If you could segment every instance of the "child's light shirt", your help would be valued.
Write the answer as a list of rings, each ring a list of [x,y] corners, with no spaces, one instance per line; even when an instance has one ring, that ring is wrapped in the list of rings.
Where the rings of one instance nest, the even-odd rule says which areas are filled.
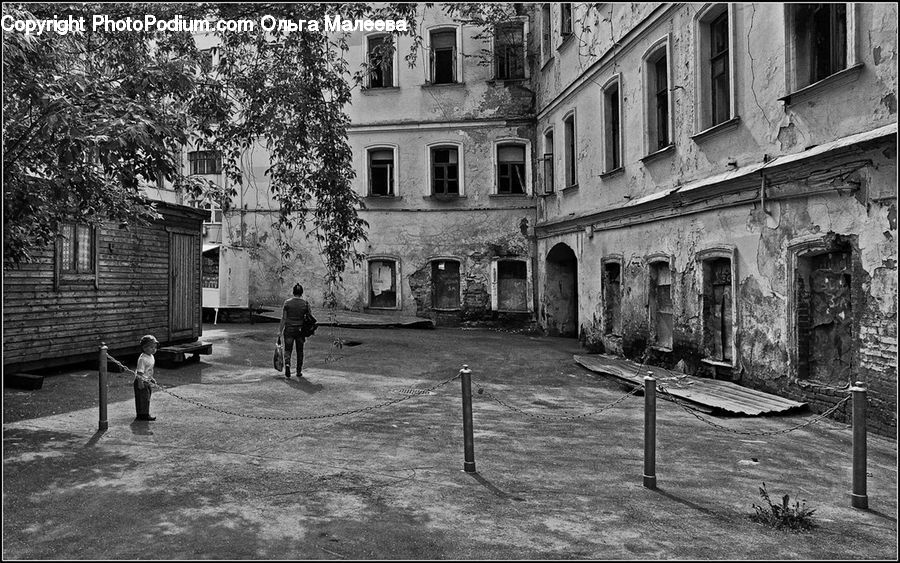
[[[151,381],[154,377],[155,359],[153,355],[142,353],[138,359],[136,370],[135,381],[142,379],[145,381]]]

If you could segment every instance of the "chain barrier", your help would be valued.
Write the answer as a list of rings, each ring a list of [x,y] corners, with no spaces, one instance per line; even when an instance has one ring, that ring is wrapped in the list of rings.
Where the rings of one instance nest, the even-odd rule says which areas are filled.
[[[445,385],[459,378],[461,374],[457,374],[426,389],[422,389],[416,394],[398,397],[380,403],[346,411],[316,415],[285,417],[265,416],[245,414],[207,405],[191,398],[183,397],[164,387],[154,380],[150,382],[154,388],[170,395],[175,398],[202,408],[229,415],[260,420],[283,421],[293,421],[323,419],[351,415],[374,410],[402,402],[415,397],[428,394]],[[138,374],[107,353],[107,358],[128,372],[136,376]]]
[[[612,402],[597,409],[577,415],[567,416],[553,416],[531,413],[520,408],[506,403],[491,393],[483,391],[484,384],[473,379],[473,383],[477,384],[479,388],[477,392],[480,395],[484,395],[504,407],[517,413],[532,417],[550,421],[558,421],[575,420],[598,414],[612,407],[625,400],[625,399],[643,391],[643,388],[637,387],[633,390]]]
[[[732,429],[709,420],[699,414],[697,410],[684,403],[673,395],[667,391],[666,387],[662,385],[657,385],[657,389],[671,401],[702,422],[720,430],[742,435],[751,436],[769,436],[788,433],[805,427],[818,422],[832,414],[846,402],[851,399],[851,395],[846,397],[820,415],[798,425],[775,431],[761,432],[751,432]]]

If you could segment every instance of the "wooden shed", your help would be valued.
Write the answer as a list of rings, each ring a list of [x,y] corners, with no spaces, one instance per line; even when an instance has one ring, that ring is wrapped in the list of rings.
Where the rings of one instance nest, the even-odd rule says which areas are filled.
[[[121,225],[107,221],[96,227],[72,224],[66,225],[55,246],[35,256],[35,261],[18,265],[4,264],[3,321],[3,364],[5,373],[75,363],[96,358],[101,344],[106,343],[112,356],[140,353],[139,340],[145,334],[154,334],[163,346],[196,341],[202,333],[201,312],[201,227],[209,211],[158,201],[156,207],[163,218],[147,225]]]

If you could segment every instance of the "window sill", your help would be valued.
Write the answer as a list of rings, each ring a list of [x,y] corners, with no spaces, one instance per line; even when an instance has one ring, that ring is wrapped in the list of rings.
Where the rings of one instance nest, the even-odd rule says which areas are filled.
[[[390,201],[401,200],[403,198],[395,195],[382,195],[370,194],[363,198],[367,200],[378,201]]]
[[[554,189],[554,191],[544,191],[536,195],[543,197],[553,196],[557,193]]]
[[[728,368],[734,368],[735,366],[732,362],[727,362],[706,358],[699,360],[704,364],[717,367]]]
[[[361,93],[365,95],[374,95],[386,93],[394,93],[400,91],[400,86],[394,87],[369,87],[361,89]]]
[[[436,83],[427,82],[423,84],[422,83],[421,88],[425,89],[436,88],[465,88],[465,82],[440,83],[434,84]]]
[[[389,311],[395,311],[403,309],[400,307],[379,307],[367,306],[363,308],[368,311],[368,310]]]
[[[433,307],[432,310],[437,312],[446,313],[457,313],[461,311],[462,309],[458,307],[456,308],[441,308]]]
[[[740,122],[740,116],[735,116],[728,120],[708,128],[690,137],[695,143],[699,143],[707,139],[718,135],[723,132],[735,129]]]
[[[457,200],[466,199],[467,196],[463,195],[444,195],[432,194],[430,195],[423,196],[423,199],[427,200],[448,201],[453,201]]]
[[[518,78],[495,78],[485,81],[490,85],[495,86],[499,85],[518,84],[522,84],[527,82],[527,77],[522,77]]]
[[[541,69],[539,70],[543,71],[547,69],[551,64],[554,60],[554,58],[551,54],[546,60],[541,63]]]
[[[659,150],[649,154],[640,159],[642,163],[648,163],[653,161],[664,156],[674,152],[675,148],[674,142]]]
[[[557,46],[557,50],[560,51],[574,43],[574,33],[571,32],[564,36],[561,35],[562,40],[560,44]]]
[[[864,65],[863,63],[858,63],[850,67],[839,71],[819,81],[779,98],[787,107],[810,99],[824,91],[856,81],[858,78]]]
[[[601,172],[600,177],[603,181],[620,175],[624,173],[624,166],[620,166],[616,168],[602,173]]]
[[[563,193],[571,191],[575,191],[578,190],[579,186],[577,183],[576,184],[570,185],[565,187],[561,190]]]
[[[531,197],[529,194],[525,193],[508,194],[504,193],[493,193],[489,194],[489,198],[501,198],[499,199],[507,198],[518,198],[523,199]]]
[[[667,353],[669,353],[673,352],[673,349],[671,348],[655,345],[650,345],[649,348],[655,351]]]

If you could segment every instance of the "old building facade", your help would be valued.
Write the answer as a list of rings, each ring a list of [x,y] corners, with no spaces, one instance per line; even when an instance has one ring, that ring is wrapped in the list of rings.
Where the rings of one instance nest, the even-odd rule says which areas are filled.
[[[701,375],[721,378],[806,401],[821,411],[844,397],[855,380],[868,384],[873,426],[886,433],[896,433],[897,284],[896,151],[897,7],[884,4],[608,4],[544,4],[538,13],[537,133],[542,159],[538,174],[545,189],[537,210],[539,321],[550,333],[578,335],[587,347]]]
[[[400,38],[391,61],[377,58],[384,34],[355,34],[349,40],[351,68],[378,62],[349,107],[356,190],[363,199],[362,217],[370,224],[362,263],[345,271],[336,303],[344,309],[412,314],[435,319],[439,324],[533,322],[548,334],[579,338],[585,347],[699,375],[726,379],[807,402],[820,412],[845,397],[852,382],[864,381],[869,389],[871,426],[882,433],[896,434],[897,286],[896,110],[897,9],[891,4],[788,4],[551,3],[526,5],[490,33],[423,7],[419,29],[422,40],[415,66],[405,64],[412,39]],[[238,266],[221,259],[219,278],[247,288],[231,291],[252,306],[276,306],[298,279],[315,305],[325,299],[324,268],[318,247],[302,230],[288,236],[299,253],[285,260],[275,224],[277,207],[268,197],[265,152],[259,149],[247,155],[249,177],[230,213],[213,213],[205,247],[242,256]]]

